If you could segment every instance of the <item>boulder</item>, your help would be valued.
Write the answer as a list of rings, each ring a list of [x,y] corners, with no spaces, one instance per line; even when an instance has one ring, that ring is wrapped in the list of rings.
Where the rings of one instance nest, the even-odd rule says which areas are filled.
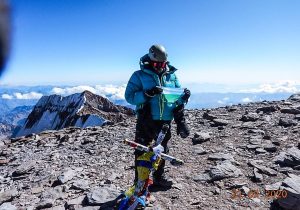
[[[223,153],[215,153],[213,154],[212,154],[208,156],[208,160],[225,160],[234,161],[234,159],[232,155]]]
[[[251,136],[249,139],[249,143],[253,145],[261,145],[263,140],[262,140],[261,136]]]
[[[73,179],[76,175],[76,171],[72,169],[68,168],[70,169],[67,169],[59,176],[57,178],[60,184],[63,184]]]
[[[254,168],[254,178],[256,182],[262,182],[263,180],[263,175],[259,173],[258,169],[256,168]]]
[[[300,102],[300,94],[298,93],[299,94],[294,94],[290,96],[287,100],[290,101]]]
[[[51,188],[45,191],[41,194],[39,203],[37,204],[36,209],[38,209],[51,208],[54,204],[56,200],[57,199],[63,197],[62,190],[62,188],[60,187],[56,187],[53,189]]]
[[[294,120],[286,118],[280,118],[278,125],[281,126],[285,127],[289,127],[297,125],[298,123]]]
[[[277,147],[273,144],[267,144],[265,145],[264,146],[264,150],[268,151],[269,152],[276,152],[277,151]]]
[[[31,162],[27,162],[23,163],[19,166],[17,168],[12,174],[13,177],[15,177],[31,173],[31,169],[32,171],[35,167],[36,163],[35,161],[29,161]]]
[[[248,133],[253,134],[259,134],[264,136],[265,135],[265,131],[264,131],[260,129],[252,129],[248,130]]]
[[[2,203],[4,204],[0,205],[0,210],[17,210],[16,206],[15,206],[10,203]]]
[[[9,163],[9,159],[0,159],[0,166],[5,165]]]
[[[1,193],[0,194],[0,205],[5,202],[10,202],[8,201],[14,200],[12,199],[18,195],[18,194],[17,190],[14,188],[11,189],[6,191],[5,191]]]
[[[268,185],[265,186],[265,190],[278,190],[280,187],[282,183],[283,182],[276,182],[276,183]]]
[[[278,201],[279,206],[285,209],[300,210],[300,176],[295,175],[293,174],[289,174],[289,177],[288,177],[283,181],[280,189],[282,190],[286,190],[287,192],[287,197],[278,199],[277,203]]]
[[[237,110],[238,110],[238,108],[233,106],[229,107],[227,107],[228,112],[233,112]]]
[[[274,112],[278,110],[278,107],[276,107],[272,105],[270,106],[260,107],[256,109],[257,114],[258,113],[261,112],[266,113],[270,113]]]
[[[81,190],[83,191],[89,189],[89,182],[87,180],[83,180],[82,179],[74,181],[71,187],[72,189]]]
[[[221,126],[226,126],[230,123],[226,120],[222,119],[214,119],[212,120],[213,122],[212,126],[216,127]]]
[[[211,180],[211,178],[209,174],[207,173],[203,173],[201,174],[195,175],[193,178],[194,181],[199,182],[206,182]]]
[[[283,108],[279,110],[281,111],[279,112],[283,113],[294,114],[295,115],[300,114],[300,109],[292,108]]]
[[[84,200],[86,196],[84,195],[77,197],[70,200],[68,200],[66,204],[68,208],[66,209],[70,209],[73,207],[71,206],[82,205],[84,202]]]
[[[96,187],[98,188],[94,188],[91,192],[87,194],[86,198],[88,205],[98,205],[102,206],[104,204],[108,205],[114,203],[116,198],[122,193],[118,190],[112,188],[106,187]]]
[[[226,160],[222,162],[215,166],[210,169],[209,173],[211,180],[212,181],[221,180],[227,178],[235,178],[240,176],[243,175],[242,171],[231,163],[230,161]]]
[[[199,144],[210,140],[211,138],[210,133],[206,132],[196,132],[194,135],[194,137],[192,139],[193,144]]]
[[[199,146],[197,146],[197,145],[193,147],[193,153],[197,154],[198,155],[203,155],[207,153],[207,152],[203,147]]]
[[[298,115],[295,115],[294,119],[296,120],[300,120],[300,114],[296,114]]]
[[[296,167],[300,165],[300,151],[299,149],[295,147],[291,147],[285,152],[279,152],[281,153],[277,156],[276,156],[274,160],[275,162],[276,163],[283,167]]]
[[[244,115],[243,115],[240,120],[244,122],[253,122],[258,120],[259,119],[259,115],[256,113],[249,113]]]
[[[203,119],[210,120],[211,120],[218,118],[214,115],[209,113],[210,112],[205,112],[203,115]]]
[[[261,165],[262,164],[258,161],[251,160],[253,161],[249,161],[248,164],[258,169],[258,171],[264,174],[271,176],[277,176],[277,172],[274,170],[265,166]]]
[[[263,154],[267,152],[267,151],[262,148],[256,148],[255,150],[256,154]]]

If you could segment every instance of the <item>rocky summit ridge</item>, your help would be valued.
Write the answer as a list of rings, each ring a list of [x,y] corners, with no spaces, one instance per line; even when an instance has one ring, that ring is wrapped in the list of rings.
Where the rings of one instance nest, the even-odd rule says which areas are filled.
[[[106,98],[92,93],[88,91],[83,92],[70,95],[65,97],[58,95],[43,96],[37,103],[23,125],[15,131],[13,137],[25,136],[29,134],[36,133],[46,130],[57,130],[71,126],[81,127],[84,128],[90,126],[100,126],[104,124],[119,122],[126,118],[127,115],[135,115],[132,109],[123,106],[115,105]]]
[[[173,166],[168,163],[166,173],[175,180],[171,189],[153,189],[151,202],[153,206],[146,209],[275,209],[283,209],[300,210],[300,204],[300,106],[300,95],[293,95],[288,100],[280,101],[268,101],[208,109],[201,109],[187,110],[188,123],[191,129],[191,136],[185,140],[175,135],[176,125],[172,124],[173,136],[170,143],[170,154],[185,161],[184,166]],[[111,125],[82,128],[71,127],[56,131],[44,131],[39,134],[29,135],[25,138],[12,139],[0,142],[0,209],[52,209],[56,210],[65,209],[113,209],[113,200],[120,194],[122,190],[126,190],[132,183],[134,171],[133,166],[133,150],[121,142],[126,138],[134,140],[135,120],[134,116],[129,116],[122,121]],[[287,198],[275,199],[283,195]]]

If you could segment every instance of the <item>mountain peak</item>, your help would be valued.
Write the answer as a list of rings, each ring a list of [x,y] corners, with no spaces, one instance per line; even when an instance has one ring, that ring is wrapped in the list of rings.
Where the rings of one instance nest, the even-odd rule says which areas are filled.
[[[81,93],[76,93],[65,97],[58,95],[43,96],[37,103],[32,111],[29,115],[23,127],[18,131],[16,131],[14,137],[23,136],[32,133],[38,133],[45,130],[57,130],[71,126],[83,127],[94,126],[100,126],[107,123],[113,123],[122,121],[128,116],[133,116],[134,114],[133,110],[123,106],[115,105],[106,98],[95,94],[89,91],[85,91]]]

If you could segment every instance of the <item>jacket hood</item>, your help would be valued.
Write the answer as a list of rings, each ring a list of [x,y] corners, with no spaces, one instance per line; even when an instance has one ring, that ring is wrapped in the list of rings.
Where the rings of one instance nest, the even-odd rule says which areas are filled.
[[[149,56],[147,55],[149,54],[146,54],[140,58],[140,62],[139,62],[141,70],[147,73],[153,74],[157,74],[155,72],[151,70],[153,68],[150,65],[150,61],[151,61]],[[168,74],[169,74],[173,73],[178,70],[173,66],[169,64],[171,63],[169,62],[167,62],[166,68],[165,72]]]

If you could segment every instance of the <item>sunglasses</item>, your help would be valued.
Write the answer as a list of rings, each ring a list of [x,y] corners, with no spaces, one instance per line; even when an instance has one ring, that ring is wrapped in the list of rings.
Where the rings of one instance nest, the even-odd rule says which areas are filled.
[[[168,62],[151,62],[151,63],[154,68],[165,68],[167,63]]]

